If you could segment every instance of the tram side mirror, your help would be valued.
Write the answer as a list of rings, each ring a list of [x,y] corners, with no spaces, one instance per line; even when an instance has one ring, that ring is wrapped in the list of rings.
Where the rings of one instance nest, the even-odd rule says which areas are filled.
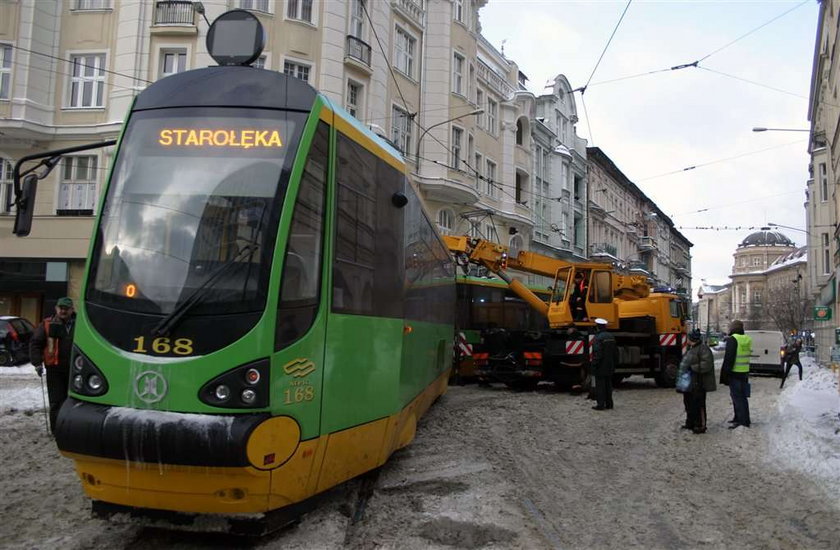
[[[392,195],[391,201],[393,205],[398,208],[402,208],[408,203],[408,199],[405,194],[401,192],[397,192]]]
[[[38,178],[36,174],[29,174],[23,178],[23,182],[20,186],[20,192],[16,198],[16,206],[17,206],[13,232],[16,236],[24,237],[30,234],[35,204],[35,200]],[[17,191],[18,185],[14,185]]]

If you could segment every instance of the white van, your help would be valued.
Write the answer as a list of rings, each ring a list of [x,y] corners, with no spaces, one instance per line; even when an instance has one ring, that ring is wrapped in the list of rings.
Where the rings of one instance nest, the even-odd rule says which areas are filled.
[[[752,338],[752,353],[750,361],[750,372],[762,372],[783,376],[783,358],[786,341],[782,332],[778,331],[756,330],[748,330],[744,333]]]

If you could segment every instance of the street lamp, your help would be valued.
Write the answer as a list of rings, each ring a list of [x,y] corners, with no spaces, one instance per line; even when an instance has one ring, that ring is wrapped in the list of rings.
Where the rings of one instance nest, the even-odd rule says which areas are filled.
[[[755,132],[778,131],[801,132],[810,132],[810,129],[804,129],[782,128],[777,128],[757,127],[753,127],[752,131]]]
[[[417,141],[416,148],[416,153],[415,157],[417,165],[417,172],[420,173],[420,151],[421,143],[424,137],[430,130],[434,128],[468,116],[484,114],[484,108],[480,108],[467,113],[465,113],[432,125],[425,129],[420,135]]]
[[[807,234],[810,235],[810,232],[807,230],[785,225],[773,223],[774,222],[769,222],[766,224],[770,227],[779,227],[802,232]]]

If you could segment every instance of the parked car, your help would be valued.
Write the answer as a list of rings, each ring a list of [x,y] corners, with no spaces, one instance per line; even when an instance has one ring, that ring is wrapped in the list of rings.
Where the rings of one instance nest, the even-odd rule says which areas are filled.
[[[12,316],[0,316],[0,366],[13,366],[23,364],[29,362],[29,341],[34,331],[34,327],[31,322],[23,318]]]
[[[782,332],[778,331],[756,330],[749,330],[744,333],[752,338],[752,353],[750,361],[750,372],[766,373],[780,376],[784,375],[783,358],[786,341]]]

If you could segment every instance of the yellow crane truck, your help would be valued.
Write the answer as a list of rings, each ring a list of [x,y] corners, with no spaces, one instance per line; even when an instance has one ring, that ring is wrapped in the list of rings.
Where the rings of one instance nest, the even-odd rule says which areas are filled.
[[[571,262],[527,251],[511,256],[507,247],[487,240],[462,236],[446,236],[445,240],[459,265],[477,264],[483,266],[507,283],[512,291],[547,318],[549,329],[545,331],[522,331],[509,334],[502,330],[486,335],[481,345],[474,350],[473,357],[480,376],[486,381],[497,381],[524,388],[533,387],[542,380],[568,387],[584,384],[589,373],[596,318],[608,320],[607,330],[613,331],[619,347],[619,363],[616,370],[616,382],[631,375],[641,375],[654,379],[660,387],[673,387],[678,366],[685,348],[687,309],[685,300],[673,292],[652,291],[645,276],[619,273],[611,264],[596,262]],[[508,269],[551,277],[553,281],[549,302],[534,294],[524,283],[510,276]],[[574,309],[582,305],[583,315]]]

